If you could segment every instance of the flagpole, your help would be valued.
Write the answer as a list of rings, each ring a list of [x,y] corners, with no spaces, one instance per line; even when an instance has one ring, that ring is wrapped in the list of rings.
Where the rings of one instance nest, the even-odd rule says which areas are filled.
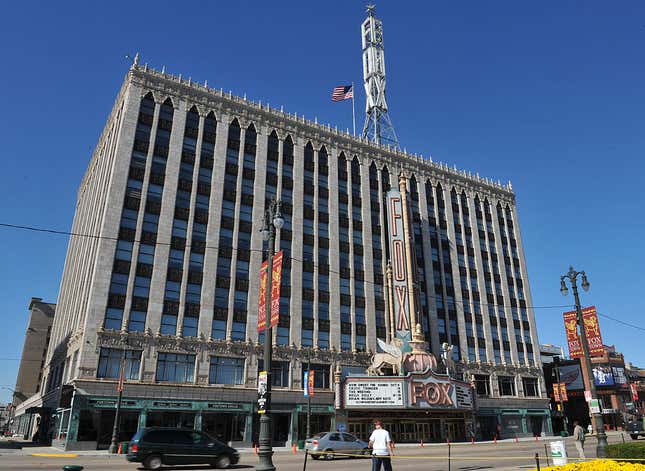
[[[352,105],[353,125],[353,134],[354,138],[356,136],[355,115],[354,94],[355,96],[354,82],[352,82]]]

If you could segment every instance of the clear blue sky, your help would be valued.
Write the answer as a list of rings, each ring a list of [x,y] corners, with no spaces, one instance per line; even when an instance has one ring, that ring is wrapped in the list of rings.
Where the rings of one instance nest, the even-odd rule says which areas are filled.
[[[514,182],[534,304],[538,307],[573,303],[559,294],[559,277],[571,265],[588,273],[592,289],[583,295],[583,304],[595,304],[601,313],[644,327],[642,299],[645,165],[642,158],[645,145],[645,3],[638,1],[550,1],[531,4],[513,1],[479,2],[377,2],[376,14],[383,20],[391,117],[403,147],[494,179]],[[365,15],[363,1],[289,2],[78,2],[10,2],[4,5],[0,23],[2,113],[0,117],[0,222],[68,230],[72,223],[78,185],[129,65],[124,55],[140,52],[142,62],[234,92],[351,130],[351,104],[330,102],[333,85],[356,82],[358,126],[362,126],[364,95],[362,88],[360,25]],[[2,317],[0,365],[0,385],[13,387],[23,342],[30,297],[56,302],[67,244],[67,238],[0,228],[0,312]],[[603,339],[625,353],[627,360],[645,366],[642,331],[601,318]],[[562,309],[536,309],[540,342],[563,344]],[[4,388],[0,400],[7,401],[11,394]]]

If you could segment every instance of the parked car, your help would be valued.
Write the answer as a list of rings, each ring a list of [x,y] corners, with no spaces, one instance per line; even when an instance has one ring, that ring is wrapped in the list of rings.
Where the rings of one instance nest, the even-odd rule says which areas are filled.
[[[645,419],[641,418],[636,419],[630,419],[626,425],[626,429],[629,434],[633,440],[637,440],[641,436],[645,436],[645,429],[644,425]]]
[[[351,434],[342,432],[323,432],[315,435],[311,438],[305,441],[305,448],[313,459],[332,459],[336,456],[330,452],[353,454],[369,455],[371,451],[368,447],[368,443],[361,440]]]
[[[141,429],[137,432],[129,443],[127,460],[131,462],[141,462],[146,469],[157,470],[163,465],[208,464],[216,468],[226,468],[233,464],[237,464],[239,460],[239,453],[234,449],[202,432],[187,429],[151,427]]]

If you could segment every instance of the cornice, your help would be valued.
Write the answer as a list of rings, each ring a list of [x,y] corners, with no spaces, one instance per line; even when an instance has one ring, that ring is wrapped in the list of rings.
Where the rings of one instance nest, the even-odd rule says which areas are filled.
[[[268,128],[275,128],[280,135],[305,136],[319,147],[324,145],[329,149],[336,147],[339,153],[343,150],[348,157],[357,155],[374,161],[380,169],[386,164],[390,172],[404,170],[415,174],[419,182],[429,180],[433,183],[439,181],[456,187],[458,191],[476,192],[504,202],[514,203],[515,197],[510,182],[505,185],[469,172],[416,155],[394,149],[389,146],[379,145],[323,124],[308,120],[302,115],[288,113],[271,107],[268,103],[256,102],[219,90],[163,72],[159,72],[144,65],[133,65],[129,72],[126,80],[147,90],[151,90],[161,97],[171,96],[186,100],[190,106],[195,105],[205,113],[213,111],[219,119],[222,115],[242,117],[248,123],[255,122],[257,131],[261,129],[260,123]]]

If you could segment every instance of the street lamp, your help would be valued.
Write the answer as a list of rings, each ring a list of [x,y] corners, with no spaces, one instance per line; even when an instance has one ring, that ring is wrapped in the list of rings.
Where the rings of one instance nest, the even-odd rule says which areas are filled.
[[[581,275],[581,285],[584,291],[588,291],[590,285],[584,271],[580,272],[575,271],[570,265],[569,272],[561,276],[561,292],[564,297],[568,294],[568,290],[565,281],[567,277],[571,284],[575,301],[576,315],[577,323],[579,327],[580,335],[584,358],[581,362],[582,367],[586,369],[589,382],[589,386],[592,399],[597,399],[596,389],[587,339],[576,281],[578,275]],[[597,443],[596,454],[598,458],[603,458],[607,457],[607,448],[608,444],[603,422],[602,411],[593,413],[597,436]]]
[[[305,438],[307,439],[311,437],[311,429],[310,425],[311,417],[311,396],[312,392],[309,388],[309,384],[306,384],[304,386],[307,390],[307,404],[306,427],[306,434]],[[308,383],[312,380],[310,379],[311,371],[311,351],[307,349],[307,373],[308,371],[307,381]]]
[[[261,231],[263,240],[268,241],[267,262],[269,271],[266,301],[266,309],[264,345],[264,353],[263,357],[264,369],[267,373],[267,386],[265,408],[265,413],[260,418],[259,448],[258,452],[259,462],[255,469],[259,471],[272,471],[276,469],[272,461],[273,449],[272,451],[271,418],[270,412],[271,406],[271,393],[272,375],[271,371],[272,349],[272,328],[270,322],[272,279],[272,262],[275,252],[275,240],[276,234],[284,225],[284,219],[281,213],[281,202],[273,198],[265,214],[263,225]]]
[[[118,392],[118,396],[116,406],[115,415],[112,434],[111,443],[108,450],[109,453],[114,454],[118,452],[118,438],[120,430],[120,410],[122,401],[123,385],[125,378],[126,348],[127,336],[126,332],[121,332],[121,338],[120,338],[122,346],[118,384],[117,388]]]

